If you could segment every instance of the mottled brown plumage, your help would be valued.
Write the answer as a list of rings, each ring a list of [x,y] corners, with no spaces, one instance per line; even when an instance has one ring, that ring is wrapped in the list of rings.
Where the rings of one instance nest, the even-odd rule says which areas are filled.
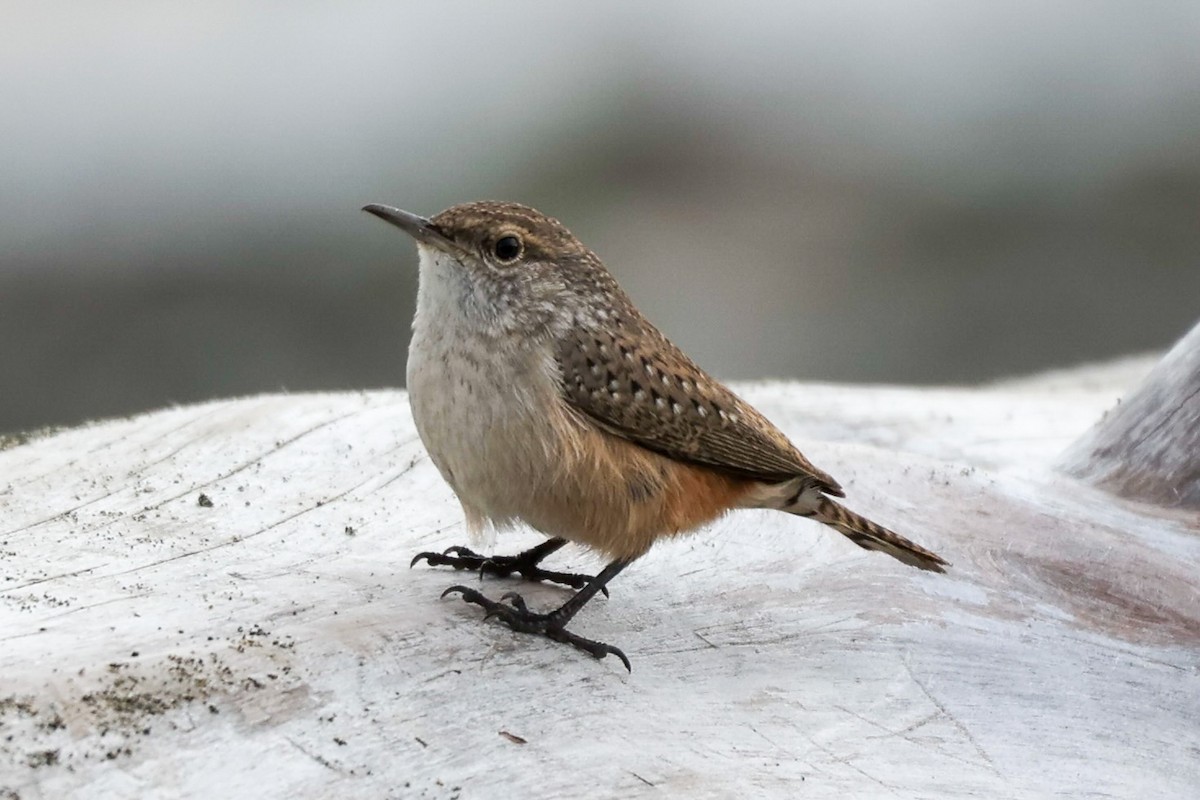
[[[619,650],[566,632],[565,624],[592,595],[661,537],[688,532],[735,508],[773,508],[824,522],[862,548],[878,550],[916,567],[941,572],[946,563],[941,557],[832,500],[845,494],[836,480],[815,466],[765,417],[694,363],[639,312],[598,258],[555,219],[515,203],[483,202],[454,206],[428,220],[385,206],[367,206],[367,210],[403,228],[417,239],[421,256],[421,278],[407,380],[415,422],[432,459],[460,499],[472,530],[522,521],[552,537],[546,544],[515,557],[488,559],[464,549],[418,555],[432,563],[564,582],[581,590],[551,615],[532,614],[520,599],[500,604],[463,585],[452,588],[517,630],[538,633],[602,656]],[[614,562],[594,579],[541,571],[537,563],[569,539],[606,552]]]
[[[632,309],[601,331],[578,326],[560,341],[556,353],[562,372],[564,394],[567,400],[607,430],[663,455],[685,462],[709,467],[738,477],[770,482],[806,479],[808,485],[835,496],[845,496],[840,486],[828,475],[811,464],[774,425],[728,389],[706,373]]]

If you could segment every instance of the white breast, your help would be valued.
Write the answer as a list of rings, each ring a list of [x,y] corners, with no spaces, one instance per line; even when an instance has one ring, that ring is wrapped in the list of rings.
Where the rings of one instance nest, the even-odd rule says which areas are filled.
[[[463,504],[472,533],[479,533],[487,521],[498,527],[525,516],[531,487],[542,485],[553,468],[545,408],[557,399],[557,366],[547,344],[534,346],[528,341],[503,335],[492,321],[480,313],[488,310],[465,278],[461,267],[439,251],[421,246],[418,300],[408,361],[407,384],[416,427],[432,459]]]

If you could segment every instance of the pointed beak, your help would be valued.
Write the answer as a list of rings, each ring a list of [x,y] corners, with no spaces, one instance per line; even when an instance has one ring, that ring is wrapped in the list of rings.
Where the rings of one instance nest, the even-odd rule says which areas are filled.
[[[377,204],[370,204],[363,207],[363,210],[388,222],[406,232],[419,243],[427,244],[447,252],[456,252],[459,248],[455,243],[446,237],[426,218],[389,206]]]

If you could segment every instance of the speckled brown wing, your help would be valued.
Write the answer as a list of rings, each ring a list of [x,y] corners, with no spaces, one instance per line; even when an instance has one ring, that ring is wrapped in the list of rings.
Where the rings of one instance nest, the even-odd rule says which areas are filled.
[[[772,423],[693,362],[651,324],[643,320],[627,320],[600,331],[577,327],[558,344],[558,360],[562,371],[565,395],[570,403],[610,431],[647,448],[676,459],[767,482],[779,482],[806,476],[825,493],[841,497],[843,493],[836,480],[810,463]]]

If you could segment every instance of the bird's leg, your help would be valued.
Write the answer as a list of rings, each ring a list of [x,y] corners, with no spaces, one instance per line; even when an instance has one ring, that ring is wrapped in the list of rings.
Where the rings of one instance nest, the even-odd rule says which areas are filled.
[[[467,569],[499,577],[507,577],[516,572],[527,580],[552,582],[578,589],[584,588],[594,578],[589,575],[569,573],[541,569],[538,564],[544,559],[565,545],[566,539],[555,537],[516,555],[486,557],[462,546],[453,546],[441,553],[431,552],[419,552],[411,561],[410,568],[423,559],[433,566],[450,566],[457,570]],[[608,594],[606,587],[603,591],[607,598]]]
[[[600,659],[612,653],[631,671],[630,662],[620,649],[605,643],[581,637],[567,630],[565,626],[596,593],[604,589],[606,584],[630,563],[630,561],[614,561],[606,567],[560,607],[546,615],[530,611],[521,596],[514,592],[505,593],[499,602],[491,600],[475,590],[461,585],[452,586],[443,592],[442,597],[455,592],[460,593],[465,601],[481,606],[486,612],[485,619],[495,617],[515,631],[540,635],[557,642],[570,644]]]

